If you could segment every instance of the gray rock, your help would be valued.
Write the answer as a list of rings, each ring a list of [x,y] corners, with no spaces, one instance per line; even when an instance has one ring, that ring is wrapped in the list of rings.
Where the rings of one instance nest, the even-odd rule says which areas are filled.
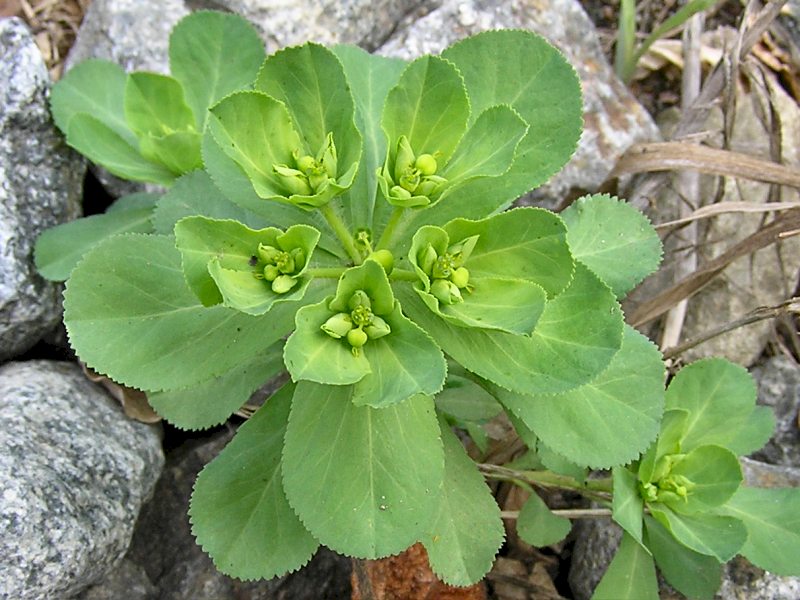
[[[97,386],[88,382],[77,365],[47,361],[12,362],[0,367],[0,551],[0,598],[18,600],[68,597],[100,579],[125,555],[139,510],[152,491],[164,462],[158,430],[126,419],[120,407]]]
[[[323,549],[301,570],[288,576],[267,581],[244,582],[233,579],[218,572],[210,559],[197,544],[192,534],[187,514],[192,487],[199,471],[218,454],[232,437],[233,429],[229,428],[200,439],[191,440],[170,453],[162,476],[157,485],[152,499],[142,510],[127,558],[142,567],[158,591],[156,597],[162,600],[339,600],[350,597],[350,560]]]
[[[758,460],[776,465],[800,467],[800,424],[798,412],[800,408],[800,367],[790,359],[782,356],[771,357],[763,366],[755,367],[752,372],[758,383],[758,402],[773,409],[776,419],[776,427],[774,435],[765,447],[753,456]]]
[[[589,600],[615,554],[622,538],[622,529],[609,518],[578,519],[573,526],[573,534],[576,538],[568,578],[569,584],[576,600]]]
[[[260,31],[270,51],[311,40],[329,45],[340,43],[355,44],[372,51],[382,44],[395,28],[400,20],[421,4],[420,0],[325,0],[318,2],[301,2],[293,3],[280,0],[188,0],[187,4],[194,8],[222,9],[242,15],[251,21]]]
[[[440,7],[418,19],[407,19],[379,50],[379,54],[410,59],[426,53],[436,53],[460,39],[482,31],[500,28],[524,28],[542,35],[562,51],[578,72],[583,87],[585,128],[577,151],[565,168],[548,183],[533,194],[532,199],[551,207],[558,205],[566,195],[577,190],[594,190],[605,180],[621,154],[633,143],[658,139],[660,135],[651,117],[616,76],[605,58],[594,26],[577,0],[514,0],[500,3],[487,0],[445,0]]]
[[[49,76],[40,52],[25,24],[19,18],[0,19],[0,361],[19,355],[34,345],[42,336],[56,325],[60,318],[60,286],[47,282],[36,273],[32,257],[33,246],[39,234],[47,228],[77,217],[80,211],[80,195],[85,166],[83,160],[67,147],[51,120],[47,102],[49,86]]]
[[[157,597],[157,590],[148,578],[143,568],[126,558],[118,565],[100,582],[90,587],[74,598],[78,600],[118,600],[122,598],[126,600],[149,600]]]
[[[720,600],[791,600],[800,598],[800,578],[794,577],[778,577],[756,567],[741,557],[736,557],[723,567],[722,585],[715,599]]]

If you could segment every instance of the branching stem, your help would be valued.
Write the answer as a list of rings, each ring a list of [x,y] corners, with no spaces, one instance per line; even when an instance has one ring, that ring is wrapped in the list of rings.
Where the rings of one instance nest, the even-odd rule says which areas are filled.
[[[353,237],[342,220],[329,203],[319,208],[321,213],[341,242],[345,250],[356,265],[362,264],[363,259],[355,244]]]
[[[393,211],[381,236],[375,249],[388,249],[391,243],[392,243],[396,228],[401,221],[405,211],[405,207],[395,206]]]

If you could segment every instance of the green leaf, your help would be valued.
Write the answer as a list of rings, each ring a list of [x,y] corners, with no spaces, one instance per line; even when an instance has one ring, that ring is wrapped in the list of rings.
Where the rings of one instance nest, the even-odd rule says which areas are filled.
[[[736,457],[728,450],[719,446],[700,446],[688,453],[671,470],[671,474],[685,477],[694,484],[686,501],[678,500],[666,503],[677,512],[702,512],[721,505],[731,498],[742,482],[742,469]]]
[[[753,453],[763,448],[770,439],[775,431],[776,420],[772,407],[757,405],[748,418],[745,424],[728,444],[729,447],[736,449],[736,453],[741,456],[748,455]]]
[[[214,378],[186,388],[148,393],[148,401],[158,414],[178,428],[192,430],[209,428],[223,423],[250,398],[253,393],[270,378],[274,376],[283,369],[282,342],[278,342],[269,348],[260,352],[249,360]]]
[[[282,461],[281,452],[288,419],[293,385],[287,385],[278,392],[239,429],[235,437],[215,459],[202,470],[197,479],[192,495],[189,513],[193,532],[198,542],[211,557],[219,570],[228,575],[246,580],[271,578],[300,568],[309,561],[319,543],[307,532],[287,502],[281,484]]]
[[[609,364],[621,345],[622,331],[621,313],[611,291],[584,267],[578,264],[573,281],[565,291],[547,304],[532,336],[519,336],[498,331],[472,329],[450,325],[431,312],[413,290],[398,288],[397,294],[403,308],[415,322],[424,328],[444,351],[472,372],[499,385],[520,393],[556,393],[579,386],[591,380]]]
[[[349,209],[349,221],[355,230],[361,227],[368,228],[373,226],[373,212],[382,209],[387,211],[391,206],[383,202],[376,206],[375,201],[377,189],[377,171],[385,162],[388,142],[380,126],[381,112],[388,92],[396,83],[406,63],[401,60],[373,55],[355,46],[339,45],[332,49],[341,62],[354,99],[356,124],[363,136],[364,151],[361,160],[361,164],[352,187],[343,196],[343,205]]]
[[[402,314],[399,303],[395,303],[393,311],[383,317],[391,329],[391,333],[381,338],[369,341],[362,350],[370,365],[370,372],[354,385],[353,402],[358,405],[367,405],[377,408],[404,401],[412,396],[420,393],[432,396],[442,389],[448,368],[443,354],[427,333]]]
[[[129,194],[121,197],[116,200],[106,209],[106,213],[113,213],[119,211],[140,209],[147,208],[152,209],[156,207],[160,201],[162,195],[158,193],[138,192],[137,193]]]
[[[592,600],[659,600],[658,585],[653,559],[637,541],[624,532],[622,540],[615,556],[592,596]]]
[[[662,525],[682,544],[698,553],[714,557],[721,562],[726,562],[738,553],[747,539],[747,530],[742,522],[736,518],[703,513],[692,515],[679,514],[664,506],[660,508],[656,505],[650,505],[650,511],[653,517]]]
[[[305,306],[298,310],[295,319],[295,330],[287,341],[284,350],[284,361],[293,381],[308,381],[332,385],[347,385],[362,380],[370,371],[370,364],[365,355],[369,348],[356,354],[352,352],[351,346],[343,339],[334,339],[320,328],[336,312],[329,309],[330,297],[317,304]]]
[[[415,289],[428,307],[434,312],[455,325],[491,329],[522,335],[529,334],[535,327],[544,309],[546,301],[546,292],[537,284],[522,280],[502,279],[484,277],[478,280],[472,279],[471,289],[463,291],[464,302],[443,305],[435,296],[420,289]]]
[[[354,121],[354,104],[341,62],[332,51],[320,45],[309,42],[303,45],[282,50],[268,57],[261,69],[255,84],[255,88],[284,103],[305,146],[311,153],[315,153],[324,144],[329,133],[333,134],[338,160],[337,179],[342,188],[350,187],[362,152],[362,139]]]
[[[634,540],[642,544],[642,528],[644,504],[639,492],[637,478],[630,470],[622,466],[615,466],[612,471],[613,482],[612,517]]]
[[[201,139],[200,135],[194,132],[177,132],[159,136],[151,134],[144,134],[140,139],[140,149],[142,156],[149,160],[163,165],[177,176],[202,168],[202,163],[200,143]]]
[[[439,421],[444,449],[444,482],[439,498],[434,522],[422,540],[427,552],[432,569],[442,581],[451,585],[460,586],[472,585],[484,577],[491,567],[495,557],[505,538],[505,532],[500,516],[500,511],[488,486],[458,439],[446,424]]]
[[[480,236],[466,264],[472,280],[482,276],[524,280],[533,282],[545,289],[550,298],[559,294],[568,286],[572,278],[573,261],[566,243],[566,229],[560,218],[551,212],[536,208],[519,208],[478,221],[456,219],[443,226],[452,244],[475,235]]]
[[[800,566],[797,559],[800,554],[800,488],[772,489],[749,488],[745,487],[739,489],[733,497],[722,509],[724,513],[742,521],[747,529],[748,537],[740,552],[754,564],[777,575],[784,576],[800,576]]]
[[[659,237],[648,219],[638,210],[617,198],[604,194],[596,194],[578,199],[561,213],[568,230],[567,238],[574,257],[582,262],[610,286],[618,297],[622,297],[647,276],[656,270],[661,260],[662,246]]]
[[[456,368],[453,364],[450,368],[443,390],[436,395],[435,402],[438,410],[462,421],[483,422],[490,420],[502,412],[502,407],[497,400],[481,387],[463,375],[452,371]]]
[[[135,72],[128,75],[125,90],[124,107],[126,120],[131,129],[140,138],[148,134],[159,137],[182,131],[186,132],[195,131],[195,119],[190,107],[186,103],[182,86],[176,79],[162,74],[143,72]]]
[[[644,451],[656,436],[663,407],[663,389],[664,369],[658,349],[646,338],[626,325],[622,347],[612,360],[608,368],[591,382],[557,395],[539,394],[528,396],[497,389],[496,397],[526,423],[546,445],[575,463],[596,468],[606,468],[628,462]]]
[[[451,185],[456,185],[477,177],[495,177],[507,172],[513,162],[518,144],[528,130],[528,125],[512,107],[503,105],[491,107],[482,112],[474,123],[465,133],[452,157],[443,167],[441,175],[447,179]]]
[[[414,217],[409,228],[412,232],[424,224],[442,224],[456,217],[476,219],[485,217],[507,206],[516,198],[546,181],[564,165],[575,150],[581,132],[583,111],[579,80],[574,70],[559,51],[535,34],[519,30],[484,32],[459,42],[444,51],[442,56],[456,65],[463,76],[470,100],[473,120],[488,108],[498,105],[511,105],[530,126],[517,149],[514,164],[508,172],[498,177],[477,179],[459,188],[458,192]]]
[[[518,535],[528,544],[538,547],[544,547],[557,543],[565,538],[571,529],[571,523],[569,519],[554,515],[535,491],[525,503],[519,513],[516,526]]]
[[[207,308],[199,304],[183,278],[179,254],[170,237],[126,234],[107,239],[88,252],[73,271],[65,292],[65,322],[72,346],[87,365],[123,384],[147,390],[175,389],[189,386],[225,373],[273,344],[291,329],[296,306],[291,303],[282,304],[265,317],[254,317],[219,306]],[[315,301],[331,289],[322,282],[311,286],[307,294],[308,301]]]
[[[386,99],[381,124],[389,142],[390,154],[389,162],[394,165],[394,155],[399,138],[405,135],[417,155],[427,153],[437,155],[437,161],[445,163],[453,153],[465,131],[470,112],[470,103],[461,75],[452,63],[439,57],[426,55],[410,63],[403,72],[397,85],[391,89]]]
[[[738,456],[750,450],[751,442],[740,448],[733,445],[735,438],[744,439],[743,431],[755,427],[757,432],[763,431],[763,421],[750,421],[755,409],[756,387],[751,375],[742,367],[721,359],[712,358],[698,361],[681,369],[671,382],[666,392],[666,409],[686,409],[690,414],[681,444],[681,452],[687,452],[700,445],[719,445],[727,448]]]
[[[576,464],[570,461],[544,444],[541,440],[538,440],[536,447],[537,455],[544,468],[558,474],[569,476],[580,482],[585,480],[588,472],[587,468]]]
[[[69,278],[71,271],[87,251],[106,238],[123,233],[152,233],[151,218],[153,214],[154,198],[148,195],[147,201],[128,209],[111,210],[107,213],[78,219],[44,231],[37,240],[35,248],[35,260],[36,266],[42,276],[52,281],[64,281]]]
[[[71,119],[78,114],[90,116],[104,125],[118,135],[130,146],[136,146],[137,142],[136,137],[125,121],[124,106],[124,97],[126,74],[119,65],[105,60],[91,59],[79,63],[72,68],[53,86],[50,97],[51,108],[54,120],[63,133],[68,134]]]
[[[238,221],[253,229],[260,229],[267,226],[263,219],[231,202],[214,184],[206,172],[197,170],[187,174],[177,179],[172,187],[161,198],[153,216],[153,222],[156,234],[172,235],[176,223],[184,217],[200,215],[212,219],[228,219]]]
[[[659,522],[645,514],[645,543],[650,550],[661,573],[670,585],[686,596],[700,600],[712,600],[721,583],[721,564],[717,559],[691,550],[677,541]]]
[[[264,46],[257,32],[247,20],[237,15],[211,11],[197,11],[185,17],[173,28],[169,42],[170,69],[173,75],[182,85],[187,101],[194,115],[197,131],[203,131],[208,108],[223,97],[233,92],[250,86],[255,79],[259,69],[265,58]]]
[[[283,471],[284,487],[290,503],[304,524],[319,541],[335,551],[358,558],[379,558],[400,552],[427,534],[436,518],[442,491],[444,464],[442,445],[432,400],[421,395],[379,410],[368,406],[356,406],[352,401],[352,386],[324,386],[301,381],[295,392],[283,451],[284,467]]]
[[[126,179],[140,181],[149,181],[168,186],[174,181],[175,177],[167,168],[144,158],[137,148],[106,125],[88,114],[77,114],[69,120],[67,132],[67,143],[90,160],[104,167],[113,174]]]
[[[273,165],[286,165],[292,162],[292,152],[301,147],[301,141],[285,104],[261,92],[242,91],[231,94],[210,108],[209,128],[219,146],[227,156],[235,161],[246,173],[259,197],[271,200],[287,200],[288,194],[273,169]]]

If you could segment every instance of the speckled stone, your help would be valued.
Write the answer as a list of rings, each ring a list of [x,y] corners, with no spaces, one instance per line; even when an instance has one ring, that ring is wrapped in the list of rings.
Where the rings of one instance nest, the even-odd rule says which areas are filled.
[[[633,143],[660,139],[660,134],[651,117],[616,76],[604,56],[594,25],[577,0],[511,0],[504,2],[485,0],[444,0],[440,6],[420,18],[408,18],[379,50],[379,54],[409,59],[428,53],[437,53],[459,40],[482,31],[501,28],[521,28],[530,30],[543,36],[562,51],[578,72],[583,87],[585,128],[577,151],[564,169],[529,198],[550,207],[558,205],[565,195],[576,190],[594,190],[605,180],[621,154]]]
[[[139,510],[152,491],[164,463],[158,429],[126,419],[120,407],[97,386],[87,381],[77,365],[50,361],[10,362],[0,368],[0,559],[0,598],[18,600],[68,597],[100,579],[125,555]]]
[[[247,17],[260,31],[270,52],[283,47],[300,44],[310,40],[328,45],[340,43],[355,44],[372,51],[386,40],[401,19],[420,4],[431,4],[413,0],[323,0],[315,2],[287,2],[283,0],[188,0],[187,4],[201,8],[224,9]]]
[[[0,361],[15,357],[32,347],[42,336],[56,325],[60,318],[60,286],[47,282],[36,274],[32,256],[35,240],[43,230],[76,217],[80,210],[80,195],[85,168],[83,160],[65,145],[62,137],[51,121],[48,105],[49,76],[41,55],[26,25],[19,18],[0,19]]]
[[[758,460],[776,465],[800,467],[800,385],[800,367],[790,359],[782,356],[771,357],[764,365],[753,368],[752,372],[758,383],[758,403],[773,408],[776,420],[775,432],[766,446],[753,456]]]

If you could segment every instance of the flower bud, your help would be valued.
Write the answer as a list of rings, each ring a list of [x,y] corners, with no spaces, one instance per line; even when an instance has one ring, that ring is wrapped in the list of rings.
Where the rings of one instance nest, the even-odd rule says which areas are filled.
[[[325,144],[318,158],[318,161],[322,166],[327,177],[336,179],[338,161],[336,148],[333,139],[332,133],[328,133]]]
[[[450,281],[459,288],[464,288],[468,285],[469,281],[469,271],[464,267],[459,267],[453,271],[450,277]]]
[[[273,265],[268,265],[264,267],[263,273],[266,280],[271,282],[275,280],[279,276],[281,275],[280,271],[277,266]]]
[[[294,287],[298,284],[298,280],[295,278],[288,275],[279,275],[272,283],[272,288],[273,292],[280,294],[284,294],[290,291]]]
[[[431,197],[435,194],[439,187],[439,184],[431,179],[425,179],[422,180],[415,190],[414,195]]]
[[[301,171],[287,167],[283,165],[274,165],[273,169],[278,179],[290,195],[303,195],[308,196],[313,194],[313,190],[309,184],[308,179]]]
[[[347,340],[350,345],[354,348],[361,348],[367,341],[369,339],[368,336],[362,329],[358,328],[359,329],[351,329],[347,334]]]
[[[371,310],[371,303],[370,299],[366,293],[362,290],[356,290],[351,297],[348,303],[349,310],[354,310],[359,307],[363,307]]]
[[[378,339],[391,333],[391,329],[384,319],[377,316],[373,316],[371,324],[363,328],[369,339]]]
[[[406,136],[401,136],[398,141],[397,148],[397,154],[395,162],[394,175],[395,181],[399,182],[405,173],[410,170],[413,170],[415,162],[415,157],[410,144]]]
[[[322,331],[323,331],[335,339],[340,339],[346,336],[353,328],[352,321],[349,314],[345,313],[338,313],[327,320],[321,327]]]
[[[258,249],[258,255],[261,260],[269,264],[273,264],[276,259],[281,253],[281,251],[271,246],[263,244],[259,244]]]
[[[438,166],[436,160],[433,155],[425,153],[417,157],[414,165],[416,169],[418,169],[423,176],[430,176],[435,174]]]
[[[419,172],[415,169],[407,169],[401,176],[399,179],[399,185],[406,190],[413,194],[419,185],[421,180]]]
[[[409,191],[398,185],[391,187],[390,192],[391,196],[402,199],[407,199],[412,197],[412,195]]]
[[[438,300],[444,304],[455,304],[463,301],[460,291],[452,282],[444,279],[435,279],[431,286],[431,294],[435,296]]]
[[[301,248],[294,248],[290,253],[295,265],[295,270],[299,271],[303,269],[305,265],[305,251]]]
[[[303,173],[306,174],[317,166],[315,159],[309,155],[304,155],[296,160],[297,165],[297,169]]]
[[[429,243],[419,254],[417,258],[418,265],[426,274],[430,275],[438,256],[431,244]]]
[[[394,263],[394,258],[391,252],[385,249],[381,249],[371,253],[368,258],[374,260],[379,263],[387,274],[390,274],[393,269]]]
[[[278,256],[275,261],[275,265],[281,273],[286,274],[290,274],[294,273],[295,269],[295,264],[294,260],[290,254],[286,252],[281,252]]]

